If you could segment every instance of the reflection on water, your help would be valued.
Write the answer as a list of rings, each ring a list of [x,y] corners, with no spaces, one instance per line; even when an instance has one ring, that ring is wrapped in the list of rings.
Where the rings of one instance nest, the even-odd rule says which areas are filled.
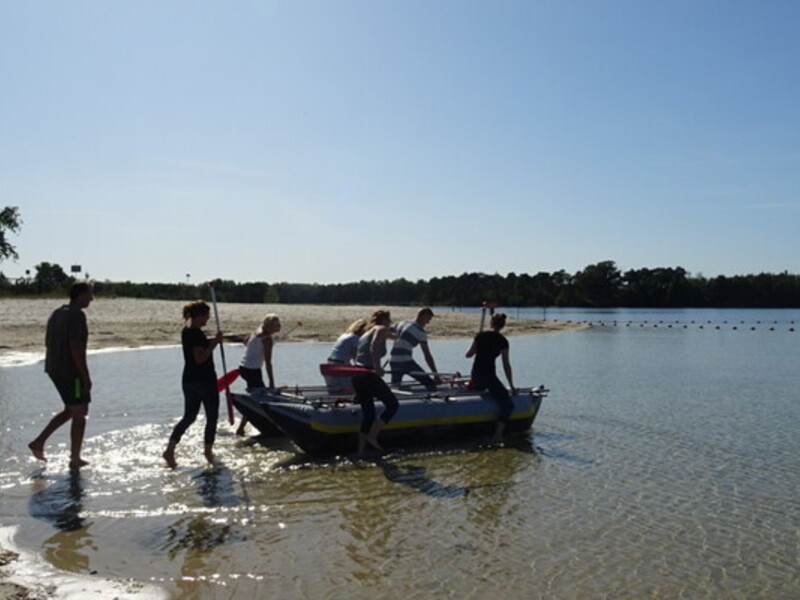
[[[576,440],[578,436],[570,434],[548,432],[536,436],[542,455],[559,460],[564,460],[576,463],[591,466],[596,462],[590,458],[573,455],[563,449],[568,444]]]
[[[32,517],[44,520],[50,523],[58,529],[64,531],[73,531],[84,527],[84,519],[81,514],[85,482],[79,471],[73,470],[64,475],[46,475],[42,470],[33,476],[33,492],[29,501],[29,512]]]
[[[418,465],[400,465],[384,459],[375,460],[376,465],[381,468],[389,481],[396,483],[430,496],[440,498],[454,498],[467,495],[469,491],[467,487],[447,485],[434,481],[428,477],[426,467]]]
[[[40,471],[33,476],[33,491],[29,503],[29,512],[32,517],[45,521],[53,525],[58,531],[45,540],[43,544],[43,554],[47,561],[57,568],[73,572],[89,572],[90,559],[87,553],[96,549],[89,531],[92,523],[86,520],[82,514],[86,482],[78,470],[73,470],[65,475],[46,475]]]
[[[237,506],[242,503],[243,499],[239,497],[233,474],[225,465],[218,462],[212,466],[200,470],[191,477],[197,486],[197,492],[206,507],[230,507]]]

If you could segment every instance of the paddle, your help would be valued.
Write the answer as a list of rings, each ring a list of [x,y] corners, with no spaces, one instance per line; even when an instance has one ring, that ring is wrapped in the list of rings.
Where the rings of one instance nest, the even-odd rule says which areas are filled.
[[[494,309],[500,304],[495,301],[484,301],[482,304],[480,325],[479,332],[483,331],[486,314],[487,308],[490,314],[494,314]]]
[[[234,425],[233,400],[229,385],[229,382],[223,382],[225,391],[229,424]],[[218,313],[215,287],[214,289],[215,282],[211,282],[207,283],[210,289],[216,324],[218,332],[221,332],[220,322]],[[228,376],[223,344],[221,340],[219,345],[223,369],[226,373],[223,379]]]
[[[222,390],[227,388],[240,376],[240,372],[238,367],[226,373],[217,380],[217,386],[218,392],[221,392]]]
[[[303,323],[299,320],[296,324],[285,333],[278,336],[276,337],[279,339],[284,339],[290,336],[293,331],[299,327],[303,327]]]
[[[358,377],[366,375],[373,371],[364,367],[352,365],[332,363],[322,363],[320,366],[320,371],[322,375],[332,377],[340,377],[344,378],[349,377]]]

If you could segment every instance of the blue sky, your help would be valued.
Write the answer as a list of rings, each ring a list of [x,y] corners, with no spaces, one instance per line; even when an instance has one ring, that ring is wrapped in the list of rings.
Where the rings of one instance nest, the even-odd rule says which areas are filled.
[[[800,272],[800,1],[712,0],[546,0],[479,2],[469,0],[103,1],[0,0],[0,206],[19,206],[24,223],[20,234],[10,237],[21,258],[0,264],[6,276],[18,276],[42,261],[81,266],[95,279],[198,282],[217,277],[239,281],[340,282],[404,277],[413,280],[472,272],[501,273],[574,272],[598,261],[614,260],[620,269],[682,266],[694,275]]]

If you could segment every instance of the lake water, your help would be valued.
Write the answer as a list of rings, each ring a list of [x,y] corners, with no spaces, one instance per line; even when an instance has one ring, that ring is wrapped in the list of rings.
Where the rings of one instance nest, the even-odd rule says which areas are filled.
[[[40,364],[0,368],[0,462],[0,520],[8,543],[34,557],[16,568],[43,586],[56,584],[62,595],[80,597],[101,581],[118,597],[231,598],[551,598],[800,598],[800,426],[799,311],[674,310],[670,311],[587,311],[547,309],[547,319],[592,322],[585,331],[510,338],[516,384],[546,384],[551,389],[527,442],[501,449],[467,446],[390,455],[381,462],[307,462],[284,444],[263,445],[235,437],[227,424],[220,426],[217,467],[207,467],[202,458],[202,417],[190,430],[178,450],[179,469],[164,469],[160,455],[183,406],[179,386],[181,359],[178,347],[91,355],[95,387],[85,455],[93,464],[74,477],[67,473],[67,428],[51,438],[46,468],[29,457],[26,446],[60,404]],[[318,383],[316,365],[326,356],[330,344],[279,344],[274,352],[277,383]],[[431,342],[440,370],[468,372],[467,340]],[[508,310],[510,316],[541,318],[542,310]],[[228,369],[238,363],[239,349],[228,347]]]

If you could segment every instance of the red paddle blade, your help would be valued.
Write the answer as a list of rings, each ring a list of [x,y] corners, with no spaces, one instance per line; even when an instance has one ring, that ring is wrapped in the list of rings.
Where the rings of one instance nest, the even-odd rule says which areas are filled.
[[[217,384],[218,391],[222,391],[222,390],[227,388],[238,378],[240,373],[238,368],[237,368],[226,373],[218,379]]]
[[[363,376],[371,372],[370,370],[364,367],[342,364],[328,363],[320,364],[320,371],[322,375],[333,377],[356,377]]]

